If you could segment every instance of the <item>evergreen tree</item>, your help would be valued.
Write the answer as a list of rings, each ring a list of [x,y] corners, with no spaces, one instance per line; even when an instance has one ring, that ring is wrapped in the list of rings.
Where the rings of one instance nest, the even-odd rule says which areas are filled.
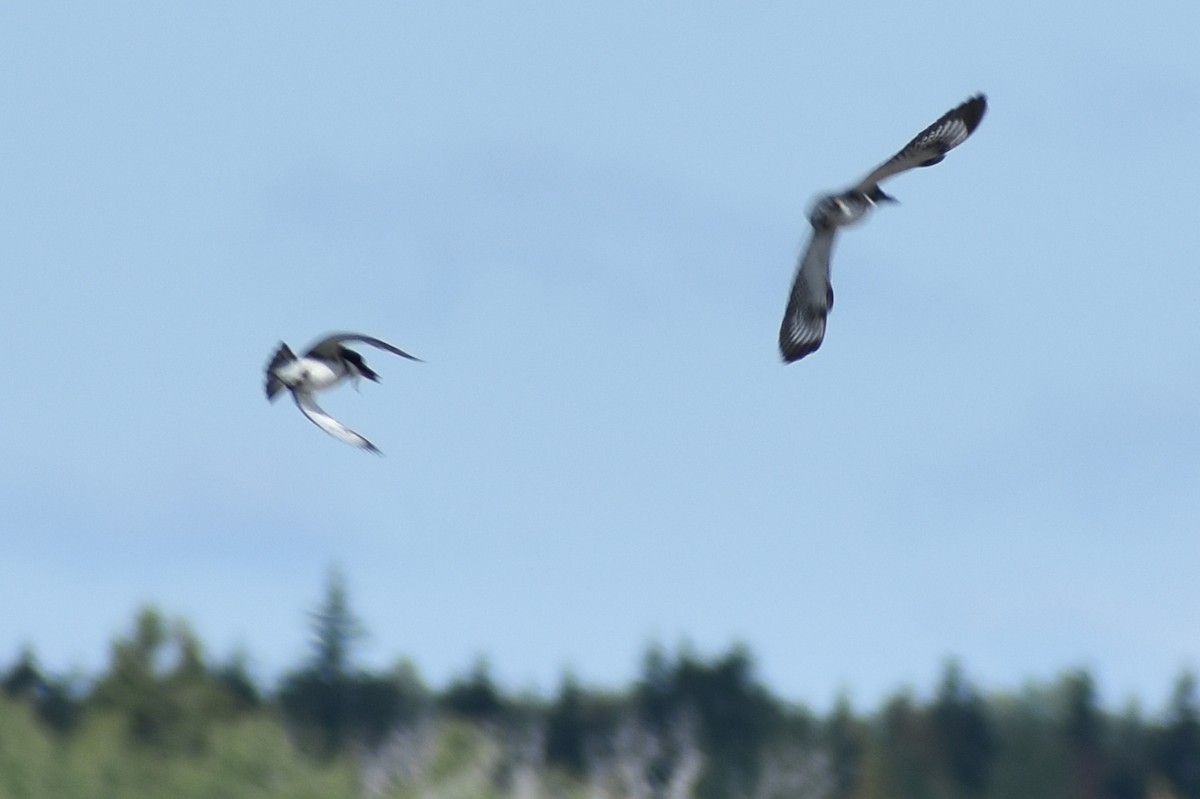
[[[257,709],[263,702],[258,688],[248,671],[246,654],[238,651],[226,662],[217,666],[213,671],[213,676],[227,691],[236,709],[240,712],[248,712]]]
[[[72,693],[66,682],[48,677],[42,672],[31,649],[25,646],[12,667],[0,679],[0,687],[7,696],[15,700],[29,703],[34,707],[39,718],[57,733],[66,733],[73,729],[78,721],[81,711],[79,701]]]
[[[1099,795],[1104,781],[1107,768],[1102,743],[1105,732],[1105,720],[1099,708],[1095,686],[1090,674],[1085,669],[1068,673],[1062,680],[1059,688],[1062,705],[1061,728],[1070,761],[1072,795],[1081,799],[1090,799]]]
[[[313,625],[313,658],[311,667],[317,676],[331,683],[347,680],[351,675],[352,649],[365,634],[360,622],[350,609],[343,574],[337,569],[332,569],[328,575],[326,593],[323,604],[311,614]]]
[[[13,666],[0,679],[0,687],[9,698],[20,699],[35,699],[44,687],[45,681],[37,665],[32,651],[29,647],[24,647]]]
[[[694,721],[698,727],[699,741],[708,764],[698,790],[700,797],[725,796],[748,791],[754,785],[761,756],[770,739],[782,726],[783,716],[777,703],[755,678],[752,658],[744,647],[736,646],[709,664],[685,649],[672,664],[659,646],[651,646],[644,659],[643,676],[635,691],[635,703],[639,716],[660,741],[663,761],[654,769],[661,774],[672,773],[679,753],[671,750],[672,730],[686,720]]]
[[[1016,696],[992,696],[988,702],[988,710],[997,731],[997,753],[989,774],[989,796],[999,799],[1025,799],[1029,797],[1069,797],[1071,778],[1068,766],[1068,754],[1061,728],[1057,691],[1030,683]]]
[[[953,660],[946,664],[930,714],[932,730],[943,767],[955,783],[968,795],[979,795],[984,792],[996,748],[995,736],[982,699],[965,678],[959,664]]]
[[[779,705],[755,677],[753,661],[746,647],[739,645],[707,666],[695,661],[681,663],[678,678],[680,690],[699,712],[703,746],[711,761],[700,788],[701,792],[715,797],[731,795],[735,790],[746,790],[756,783],[761,755],[783,722]]]
[[[832,713],[824,725],[822,737],[830,754],[833,783],[833,796],[840,798],[852,796],[857,785],[864,751],[863,732],[860,723],[856,720],[848,697],[843,693],[837,699]]]
[[[663,647],[657,643],[651,643],[643,657],[641,677],[634,687],[634,703],[640,720],[652,729],[661,730],[671,723],[672,716],[677,710],[673,693],[673,666]]]
[[[297,740],[303,749],[322,758],[330,758],[354,745],[377,746],[409,713],[415,700],[405,696],[403,682],[394,675],[371,675],[354,666],[354,647],[364,635],[363,627],[350,608],[344,577],[334,568],[329,574],[323,601],[311,615],[313,639],[311,656],[306,666],[285,676],[278,694],[279,705]]]
[[[545,747],[547,760],[551,763],[562,767],[577,776],[582,776],[587,765],[587,719],[584,704],[584,693],[570,673],[564,676],[556,701],[548,711]]]
[[[1159,737],[1155,759],[1157,767],[1167,779],[1181,799],[1200,799],[1200,707],[1197,702],[1197,682],[1194,673],[1186,672],[1177,679],[1167,711],[1164,727]]]
[[[359,673],[351,682],[351,720],[355,738],[369,748],[374,748],[384,741],[389,733],[397,729],[399,725],[415,721],[421,713],[425,703],[423,690],[417,685],[405,684],[404,675]]]
[[[1104,795],[1110,799],[1144,799],[1147,793],[1147,779],[1150,767],[1149,760],[1147,726],[1140,717],[1137,707],[1133,705],[1113,724],[1113,732],[1109,768],[1104,787]]]
[[[132,740],[138,744],[163,750],[177,750],[195,753],[205,747],[212,723],[234,715],[233,701],[223,685],[212,677],[204,663],[200,643],[187,625],[179,620],[170,625],[154,607],[145,607],[138,613],[133,634],[113,642],[108,670],[95,685],[89,702],[98,709],[113,712],[124,719],[125,728]]]
[[[444,710],[456,716],[473,721],[494,723],[504,721],[509,708],[497,689],[490,675],[490,668],[486,658],[479,657],[474,663],[466,676],[452,681],[442,695],[439,703]]]
[[[323,601],[310,615],[312,627],[312,654],[305,668],[285,676],[279,695],[279,702],[284,715],[296,728],[297,736],[303,747],[322,757],[329,757],[345,749],[352,736],[353,696],[352,649],[363,634],[362,626],[350,609],[344,579],[339,569],[330,569]]]

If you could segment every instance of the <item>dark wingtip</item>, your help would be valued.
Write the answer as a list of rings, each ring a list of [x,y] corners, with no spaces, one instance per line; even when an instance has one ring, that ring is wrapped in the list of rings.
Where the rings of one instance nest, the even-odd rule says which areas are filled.
[[[815,344],[817,345],[800,349],[788,350],[781,345],[780,352],[782,361],[786,365],[797,361],[816,351],[819,347],[820,343]]]
[[[818,350],[823,341],[824,336],[811,343],[798,344],[790,339],[785,329],[780,332],[779,345],[779,352],[784,365],[793,363]]]
[[[963,103],[960,107],[963,122],[967,127],[969,133],[973,132],[981,121],[987,110],[987,99],[985,93],[978,93]]]

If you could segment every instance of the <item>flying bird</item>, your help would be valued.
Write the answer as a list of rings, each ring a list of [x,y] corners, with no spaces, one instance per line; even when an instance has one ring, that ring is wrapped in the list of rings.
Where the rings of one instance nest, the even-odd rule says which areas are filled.
[[[838,228],[857,222],[871,209],[882,202],[898,202],[879,187],[880,181],[910,169],[931,166],[942,161],[948,152],[965,141],[978,126],[987,108],[986,95],[978,94],[945,114],[915,137],[891,158],[881,164],[854,186],[841,193],[822,196],[815,203],[809,216],[812,235],[799,262],[780,331],[779,344],[783,361],[791,363],[817,350],[824,337],[827,315],[833,304],[833,292],[830,281],[830,258],[835,234]]]
[[[342,342],[361,342],[414,361],[421,360],[380,339],[353,333],[337,333],[329,335],[312,345],[303,356],[297,357],[286,343],[281,343],[266,367],[265,389],[268,400],[273,402],[284,388],[289,390],[298,408],[309,420],[334,437],[370,452],[382,454],[370,441],[327,414],[315,401],[313,394],[332,388],[347,378],[351,379],[356,387],[360,376],[379,383],[379,375],[367,366],[361,354],[344,346]]]

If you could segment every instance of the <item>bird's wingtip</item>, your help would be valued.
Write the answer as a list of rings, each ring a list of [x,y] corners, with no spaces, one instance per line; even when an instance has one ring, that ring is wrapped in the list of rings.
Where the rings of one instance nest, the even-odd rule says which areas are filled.
[[[823,340],[823,335],[820,339],[799,344],[782,336],[779,343],[779,352],[782,362],[786,365],[798,361],[819,349]]]
[[[971,133],[978,125],[987,111],[988,105],[987,97],[985,93],[979,92],[966,101],[962,106],[964,114],[963,120],[967,127]]]

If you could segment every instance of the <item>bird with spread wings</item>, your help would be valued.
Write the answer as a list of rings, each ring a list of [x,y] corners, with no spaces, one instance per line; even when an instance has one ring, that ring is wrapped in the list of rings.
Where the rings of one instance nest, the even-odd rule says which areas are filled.
[[[312,345],[304,355],[297,357],[286,343],[281,343],[267,365],[265,389],[268,400],[273,402],[284,388],[290,391],[297,406],[307,418],[327,433],[342,441],[376,454],[383,454],[371,442],[329,415],[316,403],[313,394],[332,388],[348,378],[357,383],[359,378],[364,377],[374,382],[379,382],[379,375],[366,364],[361,354],[344,346],[343,342],[361,342],[414,361],[422,360],[380,339],[355,333],[337,333],[329,335]]]
[[[821,345],[825,332],[827,315],[833,304],[833,292],[830,280],[830,259],[836,229],[859,221],[871,209],[880,203],[897,201],[878,186],[882,180],[910,169],[931,166],[942,161],[950,150],[964,142],[978,126],[987,108],[986,96],[978,94],[945,114],[915,137],[891,158],[881,164],[858,183],[842,193],[826,195],[817,200],[809,216],[812,232],[808,245],[800,258],[779,335],[780,352],[785,362],[794,362],[813,352]]]

